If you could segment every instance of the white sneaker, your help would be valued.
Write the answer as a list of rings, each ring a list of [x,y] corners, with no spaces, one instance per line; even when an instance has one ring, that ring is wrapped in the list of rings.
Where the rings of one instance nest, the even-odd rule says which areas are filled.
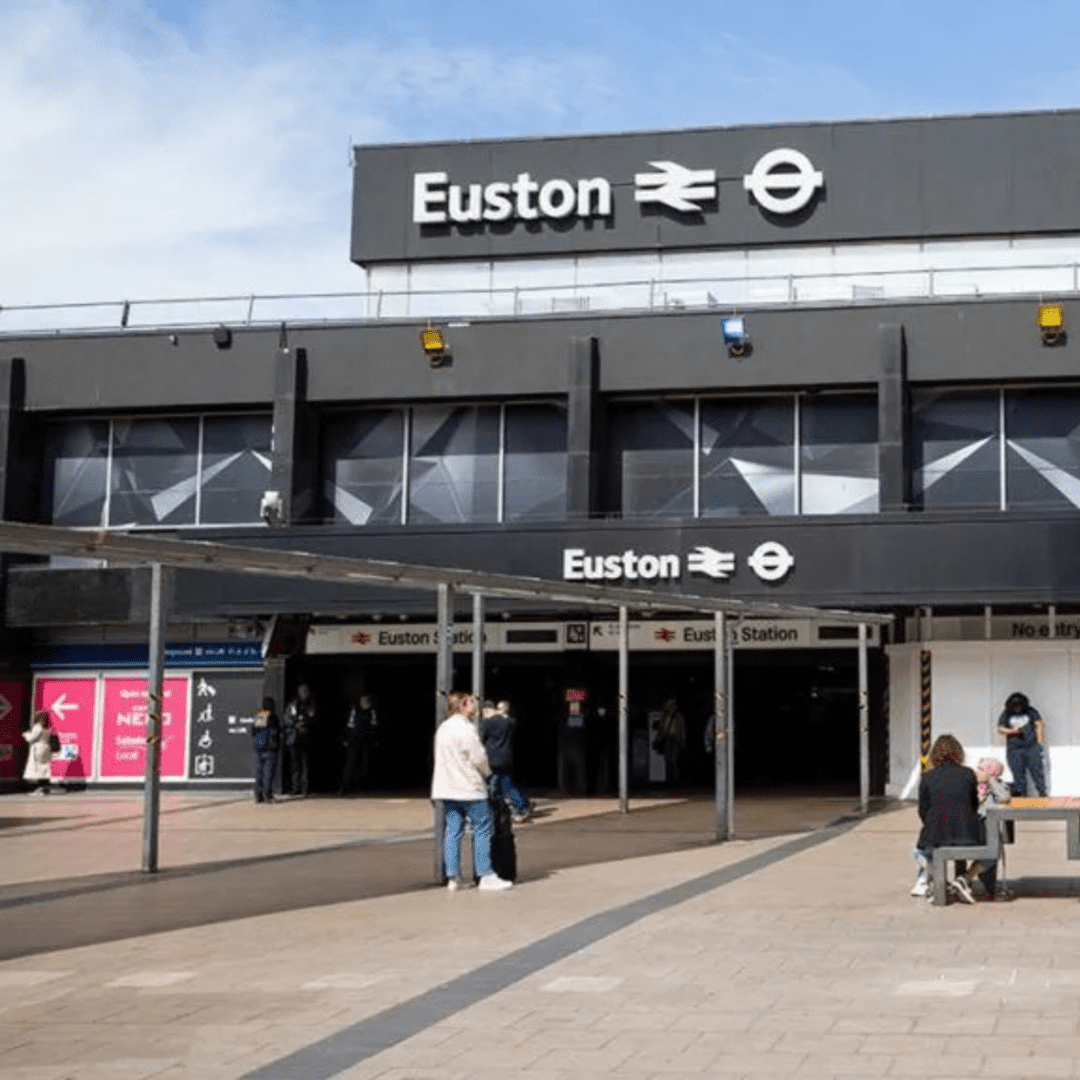
[[[499,877],[493,873],[482,876],[478,886],[480,890],[495,891],[507,890],[513,887],[513,883]]]
[[[952,892],[961,899],[965,903],[972,904],[976,903],[974,895],[967,880],[964,876],[957,876],[951,884]]]
[[[910,895],[916,897],[922,897],[927,895],[929,887],[926,875],[920,873],[916,881],[910,891]]]
[[[448,892],[457,892],[460,886],[459,881],[455,878],[447,880],[446,887]]]

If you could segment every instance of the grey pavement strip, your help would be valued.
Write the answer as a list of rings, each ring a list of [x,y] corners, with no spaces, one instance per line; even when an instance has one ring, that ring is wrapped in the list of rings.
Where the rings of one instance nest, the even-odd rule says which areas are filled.
[[[169,867],[152,874],[136,871],[121,871],[102,880],[79,882],[69,886],[7,896],[0,895],[0,910],[27,906],[130,887],[148,886],[194,876],[205,875],[246,866],[279,862],[358,847],[385,845],[431,839],[431,829],[420,830],[380,833],[327,845],[226,860],[209,863],[205,862],[183,866]],[[0,885],[0,893],[6,888],[19,888],[22,882],[9,886]]]
[[[825,842],[853,828],[862,819],[844,818],[816,831],[796,837],[769,850],[631,902],[593,915],[399,1004],[386,1009],[277,1060],[242,1075],[238,1080],[328,1080],[362,1061],[396,1045],[553,964],[645,918],[754,873]]]

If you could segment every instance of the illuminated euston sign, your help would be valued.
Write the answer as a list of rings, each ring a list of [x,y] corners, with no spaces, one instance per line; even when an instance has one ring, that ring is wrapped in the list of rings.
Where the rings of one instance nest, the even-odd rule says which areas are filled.
[[[412,221],[420,226],[488,222],[605,218],[613,216],[612,182],[605,177],[535,179],[530,172],[521,172],[512,180],[460,183],[452,182],[447,171],[416,172],[413,177]],[[804,209],[824,183],[823,175],[803,152],[781,147],[762,156],[742,182],[762,208],[774,214],[789,214]],[[692,169],[670,160],[655,160],[647,162],[655,171],[634,174],[634,200],[639,204],[665,207],[680,213],[697,215],[718,201],[718,181],[716,169]]]

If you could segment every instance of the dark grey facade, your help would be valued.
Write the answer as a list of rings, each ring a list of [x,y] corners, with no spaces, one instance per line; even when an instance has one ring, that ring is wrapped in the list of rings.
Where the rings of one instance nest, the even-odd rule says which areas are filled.
[[[555,578],[605,567],[628,584],[644,556],[678,558],[678,572],[645,577],[650,588],[897,613],[893,641],[903,639],[904,616],[920,610],[1069,610],[1080,602],[1080,373],[1074,341],[1045,345],[1035,324],[1041,302],[1061,303],[1066,331],[1080,316],[1075,290],[1039,295],[1017,290],[1011,295],[760,304],[743,310],[753,348],[732,357],[720,336],[723,307],[433,320],[447,335],[452,360],[433,368],[417,343],[427,317],[231,329],[227,345],[211,328],[0,338],[0,496],[10,520],[162,529],[179,535]],[[357,148],[352,258],[366,264],[725,249],[831,244],[873,261],[873,246],[899,241],[1080,237],[1080,113],[1051,113],[463,144]],[[121,568],[60,568],[20,559],[7,571],[4,612],[14,669],[26,669],[25,643],[81,628],[134,625],[148,617],[145,572]],[[173,618],[188,625],[288,615],[314,620],[431,619],[432,596],[182,572],[173,580]],[[413,222],[414,174],[447,173],[427,211],[450,207],[449,183],[463,184],[456,211],[467,214],[468,185],[565,178],[546,198],[555,215],[424,225]],[[823,177],[803,208],[782,215],[765,210],[743,180],[762,156],[779,146],[803,153]],[[716,194],[689,213],[634,199],[633,177],[659,160],[715,171]],[[578,179],[611,179],[611,213],[564,214]],[[793,562],[780,576],[755,571],[755,552],[779,543]],[[692,570],[692,553],[730,554],[733,564],[723,575]],[[264,526],[257,507],[266,489],[283,496],[280,527]],[[576,618],[582,612],[507,608],[507,617]],[[527,190],[518,209],[533,212],[539,193]],[[567,658],[564,682],[587,677]]]

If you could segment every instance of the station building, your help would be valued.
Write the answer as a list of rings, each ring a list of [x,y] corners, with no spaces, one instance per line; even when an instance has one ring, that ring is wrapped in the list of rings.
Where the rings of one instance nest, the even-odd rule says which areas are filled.
[[[871,640],[871,784],[877,794],[911,794],[924,734],[954,731],[974,754],[995,750],[994,721],[1008,692],[1024,690],[1046,718],[1052,792],[1080,794],[1080,346],[1070,334],[1080,323],[1080,112],[1059,112],[356,147],[351,257],[358,267],[355,295],[0,311],[0,496],[7,519],[98,529],[134,529],[247,544],[895,615]],[[282,699],[307,680],[323,712],[314,768],[317,787],[336,787],[344,712],[361,692],[374,695],[384,734],[377,783],[394,790],[425,786],[435,684],[432,595],[177,570],[172,579],[165,779],[218,783],[250,777],[248,721],[265,686]],[[138,779],[148,572],[131,567],[10,557],[4,565],[4,701],[0,770],[13,777],[22,752],[16,732],[32,704],[51,708],[65,743],[57,776],[92,783]],[[735,788],[855,791],[859,777],[853,628],[818,619],[734,623]],[[517,772],[525,785],[610,791],[615,757],[615,624],[585,609],[488,603],[486,692],[512,700],[520,722]],[[664,700],[676,697],[689,726],[682,784],[706,783],[712,772],[701,736],[712,709],[712,624],[683,616],[632,618],[630,704],[635,782],[666,781],[648,732]],[[459,684],[468,686],[469,613],[461,610]]]

